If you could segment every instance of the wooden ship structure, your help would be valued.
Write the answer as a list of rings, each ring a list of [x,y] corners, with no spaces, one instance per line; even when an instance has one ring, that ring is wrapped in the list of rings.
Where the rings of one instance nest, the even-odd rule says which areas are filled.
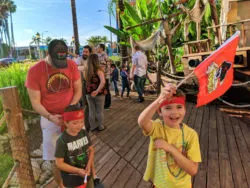
[[[192,70],[200,64],[205,58],[209,56],[216,47],[220,45],[228,38],[233,35],[235,31],[239,30],[241,32],[239,45],[237,49],[236,55],[234,60],[235,80],[245,82],[250,80],[250,13],[249,9],[250,5],[250,0],[239,1],[231,0],[222,6],[221,13],[220,24],[209,27],[207,27],[207,39],[192,41],[185,43],[184,48],[184,55],[182,59],[184,63],[184,71],[185,75],[189,74]],[[215,36],[214,41],[212,38],[213,33]]]

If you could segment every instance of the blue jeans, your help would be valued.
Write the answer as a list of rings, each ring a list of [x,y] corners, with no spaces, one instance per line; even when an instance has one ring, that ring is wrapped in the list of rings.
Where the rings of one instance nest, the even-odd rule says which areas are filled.
[[[115,80],[111,81],[113,82],[114,88],[116,94],[119,94],[119,91],[117,85],[117,81]]]
[[[142,98],[144,91],[144,87],[146,80],[146,75],[140,77],[136,75],[134,75],[134,79],[135,87],[139,96],[139,98]]]

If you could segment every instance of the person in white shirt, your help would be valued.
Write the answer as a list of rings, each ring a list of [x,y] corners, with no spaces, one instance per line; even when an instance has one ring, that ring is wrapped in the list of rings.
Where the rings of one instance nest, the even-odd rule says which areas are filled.
[[[132,59],[132,69],[130,75],[130,79],[134,80],[135,87],[137,91],[138,95],[138,102],[143,102],[144,100],[143,94],[144,92],[144,87],[146,80],[147,67],[148,63],[146,55],[141,51],[139,46],[137,45],[134,47],[136,52],[133,54]]]

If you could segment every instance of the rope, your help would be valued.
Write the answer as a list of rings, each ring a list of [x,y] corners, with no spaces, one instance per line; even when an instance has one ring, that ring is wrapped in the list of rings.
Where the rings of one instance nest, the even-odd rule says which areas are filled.
[[[228,102],[219,97],[218,99],[222,102],[230,106],[237,108],[246,108],[250,107],[250,104],[242,105],[236,105]]]
[[[162,74],[163,73],[172,77],[174,77],[180,79],[185,79],[187,77],[178,76],[168,73],[162,70]]]
[[[231,85],[236,87],[250,84],[250,81],[247,81],[247,82],[235,84],[233,84]]]

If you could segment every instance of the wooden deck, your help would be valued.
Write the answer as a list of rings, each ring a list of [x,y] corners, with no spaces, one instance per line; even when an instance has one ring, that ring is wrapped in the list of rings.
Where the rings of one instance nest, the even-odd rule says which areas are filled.
[[[193,179],[193,184],[195,188],[211,187],[212,188],[246,188],[250,187],[250,126],[243,123],[237,119],[229,117],[228,115],[217,110],[215,106],[211,105],[203,107],[197,109],[194,104],[187,103],[187,113],[184,122],[197,131],[199,135],[202,158],[202,162],[199,167],[199,173]],[[95,158],[95,163],[98,176],[102,179],[105,188],[146,188],[152,185],[146,182],[142,179],[146,167],[147,153],[149,139],[143,136],[142,132],[137,123],[138,116],[145,107],[152,102],[153,98],[146,97],[145,103],[137,104],[135,98],[121,100],[117,98],[113,100],[111,109],[105,112],[105,124],[106,128],[103,132],[95,133],[92,136],[96,151]]]

